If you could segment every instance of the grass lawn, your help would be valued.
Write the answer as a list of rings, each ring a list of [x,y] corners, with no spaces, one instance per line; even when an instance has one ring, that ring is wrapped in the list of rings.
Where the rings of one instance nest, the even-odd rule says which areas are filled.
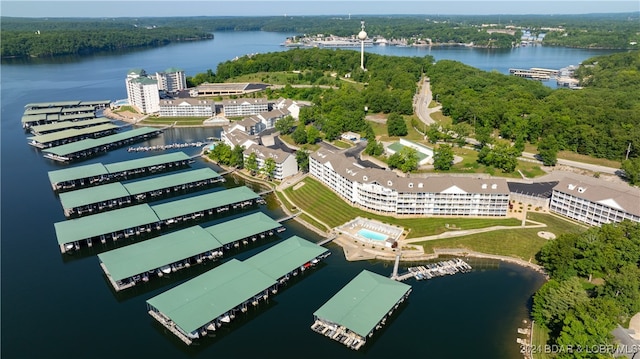
[[[439,125],[444,126],[451,126],[453,123],[451,117],[443,115],[441,111],[438,111],[431,114],[431,118],[439,124]]]
[[[378,220],[387,223],[404,227],[409,232],[408,238],[420,237],[442,233],[448,230],[446,226],[462,229],[484,228],[497,225],[512,226],[518,226],[521,222],[515,219],[497,218],[451,218],[433,217],[407,218],[399,219],[389,216],[375,214],[353,207],[318,181],[310,177],[302,181],[304,185],[295,190],[291,187],[285,190],[286,194],[290,198],[294,205],[304,210],[328,225],[334,227],[341,225],[359,216]]]
[[[333,140],[335,141],[331,142],[333,145],[339,148],[344,149],[350,148],[353,146],[349,143],[341,140]]]
[[[549,333],[547,329],[537,323],[534,322],[532,344],[535,349],[542,348],[546,345],[549,339]],[[550,354],[544,353],[544,350],[536,350],[536,352],[532,353],[534,359],[549,359],[553,357]]]
[[[373,129],[375,134],[379,139],[379,141],[392,142],[398,141],[401,138],[397,136],[388,136],[388,132],[386,124],[368,121],[371,125]],[[405,116],[405,122],[407,127],[408,133],[407,135],[402,137],[403,138],[412,141],[425,143],[423,142],[424,137],[412,127],[411,122],[411,117]]]
[[[463,248],[480,252],[515,257],[536,263],[535,256],[539,249],[548,241],[536,235],[538,231],[542,230],[554,233],[557,236],[564,233],[575,233],[585,230],[580,226],[549,214],[538,213],[534,212],[527,212],[527,218],[537,222],[545,223],[547,227],[542,229],[540,228],[505,230],[481,233],[461,237],[435,240],[417,243],[423,246],[425,253],[432,253],[434,248]]]
[[[138,113],[138,112],[134,107],[125,105],[126,106],[121,106],[117,109],[113,110],[114,113],[127,112]]]

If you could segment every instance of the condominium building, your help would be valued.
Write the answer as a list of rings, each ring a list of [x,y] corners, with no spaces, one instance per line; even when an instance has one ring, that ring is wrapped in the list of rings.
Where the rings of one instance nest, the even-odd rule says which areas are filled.
[[[591,177],[576,175],[569,175],[557,183],[553,190],[549,207],[551,211],[584,223],[597,226],[607,223],[613,223],[628,220],[640,222],[640,190],[625,184],[619,184],[607,182]]]
[[[159,100],[160,116],[175,117],[212,117],[215,113],[215,101],[210,100],[187,98],[178,98],[174,99]]]
[[[260,113],[269,111],[269,101],[265,98],[249,98],[245,99],[235,99],[222,101],[223,112],[225,117],[241,117],[245,116],[256,115]]]
[[[506,216],[509,204],[509,190],[506,180],[495,178],[488,179],[448,176],[438,176],[423,178],[400,177],[393,172],[381,169],[366,168],[356,163],[355,159],[328,150],[322,149],[311,154],[309,158],[309,173],[351,203],[371,211],[389,213],[400,215],[435,215],[458,216]]]
[[[176,67],[172,67],[167,69],[163,72],[156,72],[156,80],[158,84],[158,88],[160,91],[164,91],[168,93],[173,93],[187,89],[186,78],[184,70]]]
[[[146,72],[142,69],[133,69],[128,72],[125,80],[129,104],[135,107],[139,111],[146,114],[160,112],[159,104],[160,100],[157,81],[147,76]]]
[[[272,177],[277,180],[282,180],[287,177],[295,175],[298,171],[298,165],[294,154],[278,149],[274,149],[259,145],[253,144],[246,149],[243,154],[245,161],[252,153],[256,153],[256,158],[259,170],[263,168],[267,159],[271,157],[274,161],[276,166]]]

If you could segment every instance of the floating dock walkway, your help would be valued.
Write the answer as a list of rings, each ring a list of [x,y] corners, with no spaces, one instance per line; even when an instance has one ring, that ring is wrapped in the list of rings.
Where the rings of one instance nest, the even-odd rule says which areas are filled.
[[[204,168],[126,183],[117,182],[81,189],[75,191],[60,193],[59,197],[66,217],[77,217],[88,215],[152,201],[176,194],[182,194],[187,191],[202,190],[214,184],[224,182],[224,178],[210,168]]]
[[[472,267],[463,260],[459,258],[455,258],[453,259],[436,263],[426,264],[424,266],[410,267],[408,268],[408,272],[397,275],[397,267],[394,266],[394,273],[391,279],[402,281],[410,278],[414,278],[418,280],[428,279],[461,273],[465,273],[471,271]],[[399,256],[397,256],[396,261],[398,260]]]
[[[182,152],[166,154],[119,162],[104,165],[100,163],[78,166],[66,169],[51,171],[47,173],[51,184],[54,191],[60,192],[104,184],[112,182],[150,175],[168,170],[183,168],[187,166],[193,161],[193,157],[190,157]]]
[[[280,224],[261,212],[258,212],[205,228],[194,226],[181,230],[99,254],[100,265],[112,286],[117,292],[171,273],[197,264],[222,258],[227,251],[273,235],[283,229]]]
[[[311,327],[313,331],[335,340],[352,349],[357,350],[366,344],[367,339],[373,336],[375,331],[381,329],[394,312],[408,297],[411,292],[411,286],[398,282],[375,273],[364,270],[353,279],[314,313],[314,322]]]
[[[297,236],[293,236],[263,251],[244,261],[233,259],[209,271],[146,301],[148,313],[156,320],[187,345],[206,336],[232,320],[241,313],[246,313],[251,307],[259,305],[261,301],[265,301],[290,279],[313,267],[321,260],[331,254],[328,250]]]
[[[54,225],[59,246],[62,253],[74,250],[79,250],[82,246],[92,247],[94,242],[106,243],[107,239],[114,242],[123,238],[134,238],[144,234],[160,231],[178,224],[184,224],[223,212],[258,204],[261,198],[248,187],[237,187],[232,189],[224,190],[152,206],[142,204],[56,223]]]

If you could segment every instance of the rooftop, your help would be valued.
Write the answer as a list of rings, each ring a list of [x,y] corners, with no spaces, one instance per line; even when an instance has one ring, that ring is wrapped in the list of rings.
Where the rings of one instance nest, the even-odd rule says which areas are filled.
[[[612,208],[626,212],[636,216],[640,216],[640,189],[624,184],[619,184],[607,182],[591,177],[573,174],[571,174],[560,180],[553,190],[564,193]]]
[[[119,127],[115,125],[110,123],[106,123],[79,129],[73,128],[51,133],[47,134],[28,137],[28,139],[39,143],[46,143],[68,139],[85,135],[88,135],[104,131],[114,130]]]
[[[129,196],[129,193],[121,183],[110,183],[103,185],[81,189],[69,192],[61,193],[59,195],[63,208],[68,209],[79,207],[90,204],[97,203],[114,199],[123,198]]]
[[[160,189],[172,187],[203,180],[214,179],[220,177],[218,173],[209,168],[202,168],[178,173],[165,175],[148,179],[125,183],[123,183],[123,186],[129,194],[134,195],[140,194]]]
[[[89,126],[102,124],[111,122],[111,120],[102,116],[101,118],[97,118],[88,120],[76,121],[67,121],[48,124],[42,125],[32,126],[31,131],[35,133],[49,132],[52,131],[64,130],[70,128],[76,128],[84,126]]]
[[[138,128],[95,139],[91,138],[59,146],[44,149],[43,152],[51,153],[60,156],[64,156],[84,151],[124,140],[155,133],[161,131],[157,128],[145,127]]]
[[[204,229],[212,235],[223,245],[230,244],[236,241],[264,232],[277,229],[282,225],[268,216],[261,212],[252,214],[223,222],[206,228]]]

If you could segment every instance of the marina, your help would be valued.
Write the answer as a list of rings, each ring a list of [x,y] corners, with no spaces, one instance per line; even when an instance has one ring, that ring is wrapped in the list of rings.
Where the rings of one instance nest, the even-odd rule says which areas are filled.
[[[201,219],[205,217],[239,208],[244,208],[261,202],[262,198],[246,187],[237,187],[232,189],[224,190],[152,206],[145,204],[136,205],[106,212],[60,222],[53,223],[61,253],[65,253],[85,247],[92,247],[94,242],[106,243],[107,240],[115,242],[121,239],[134,238],[144,234],[160,231],[165,228]]]
[[[276,294],[280,286],[285,284],[289,279],[313,267],[330,254],[328,250],[297,236],[293,236],[243,261],[233,259],[176,287],[147,300],[147,312],[171,333],[188,345],[213,333],[226,323],[230,323],[239,314],[248,312],[249,308],[258,306],[260,302],[267,301],[271,295]]]
[[[197,141],[199,142],[181,143],[175,143],[160,145],[148,146],[130,147],[126,150],[129,152],[142,152],[157,151],[161,151],[181,148],[196,147],[202,147],[208,144],[203,142]]]
[[[559,70],[540,68],[520,69],[514,68],[510,68],[509,71],[510,74],[515,76],[534,79],[544,81],[548,80],[552,77],[558,76]]]
[[[59,162],[69,162],[89,158],[99,153],[106,152],[133,142],[143,141],[151,138],[156,137],[162,133],[163,129],[147,127],[142,127],[95,139],[91,138],[59,146],[47,148],[42,151],[45,152],[44,157]]]
[[[211,226],[204,229],[200,226],[194,226],[106,252],[98,255],[101,267],[110,283],[116,292],[123,290],[159,277],[163,277],[184,268],[222,258],[227,250],[273,235],[282,226],[278,223],[263,213],[259,212]]]
[[[393,280],[367,270],[363,270],[339,291],[317,310],[313,313],[314,319],[311,329],[316,332],[337,341],[351,349],[357,350],[366,344],[367,339],[373,337],[376,330],[381,330],[395,310],[406,300],[411,292],[411,286]]]
[[[414,278],[417,280],[426,280],[438,277],[441,277],[458,273],[466,273],[471,271],[472,267],[463,260],[459,258],[453,258],[453,259],[436,263],[432,263],[414,267],[409,267],[407,272],[397,275],[397,267],[394,267],[394,273],[391,278],[398,281],[403,281],[410,278]],[[399,256],[395,258],[398,260]]]
[[[177,152],[108,164],[103,164],[99,163],[87,165],[77,166],[71,168],[51,171],[48,172],[48,177],[54,191],[61,192],[93,186],[136,177],[146,176],[169,170],[183,168],[193,162],[193,158],[187,155],[183,152]]]
[[[197,190],[203,190],[214,184],[224,182],[224,178],[210,168],[204,168],[125,183],[116,182],[60,193],[59,197],[66,217],[78,217],[115,209],[131,205],[154,201],[171,195],[180,194]]]

